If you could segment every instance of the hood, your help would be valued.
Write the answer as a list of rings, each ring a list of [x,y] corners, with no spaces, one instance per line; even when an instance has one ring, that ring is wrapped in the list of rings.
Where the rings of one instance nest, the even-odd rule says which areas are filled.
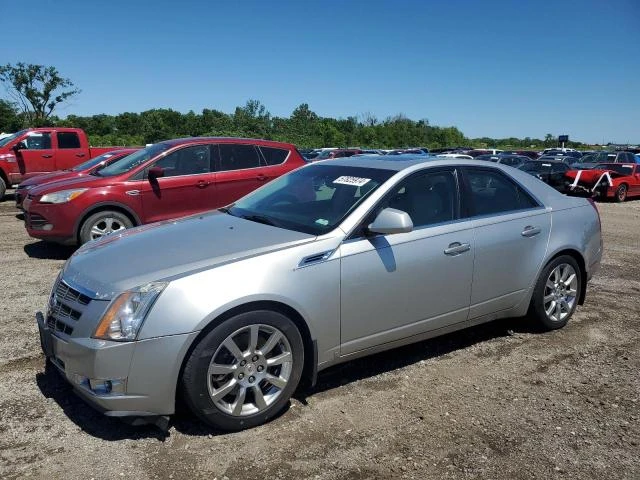
[[[192,272],[207,269],[219,265],[313,241],[315,236],[262,224],[215,211],[176,220],[145,225],[87,243],[72,256],[64,267],[64,278],[95,293],[97,298],[108,299],[121,292],[153,281],[168,280]]]
[[[66,176],[41,184],[33,188],[29,193],[35,197],[54,192],[76,188],[82,188],[101,187],[109,184],[110,179],[89,175],[79,175],[75,172],[65,172],[68,173],[73,173],[73,176]]]
[[[38,185],[38,186],[42,185],[56,181],[64,180],[70,178],[74,178],[78,176],[78,172],[66,171],[57,171],[49,173],[34,176],[20,183],[20,187],[25,187]]]

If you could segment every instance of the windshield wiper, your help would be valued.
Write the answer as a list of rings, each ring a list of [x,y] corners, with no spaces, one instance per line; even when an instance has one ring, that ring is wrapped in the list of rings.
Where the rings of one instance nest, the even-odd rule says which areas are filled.
[[[274,221],[267,217],[261,215],[257,215],[253,214],[251,215],[240,215],[240,219],[241,218],[263,224],[273,226],[278,226]]]

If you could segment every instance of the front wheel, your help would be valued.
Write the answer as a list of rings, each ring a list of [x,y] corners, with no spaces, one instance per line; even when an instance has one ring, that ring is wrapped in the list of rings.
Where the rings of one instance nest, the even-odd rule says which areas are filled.
[[[543,270],[535,286],[529,309],[529,315],[546,330],[552,330],[564,327],[576,309],[583,281],[580,269],[575,259],[567,254],[553,259]]]
[[[628,189],[627,191],[627,187],[625,184],[621,184],[617,189],[615,193],[615,198],[617,202],[623,202],[626,200]]]
[[[7,186],[5,182],[1,176],[0,177],[0,200],[1,202],[6,192]]]
[[[297,386],[301,377],[304,361],[304,350],[301,336],[296,326],[288,317],[273,311],[262,310],[239,314],[225,321],[206,334],[195,347],[186,362],[182,377],[182,387],[187,405],[202,420],[212,426],[227,431],[236,431],[260,425],[267,422],[283,410]]]
[[[133,227],[133,223],[127,216],[120,212],[107,210],[98,212],[92,215],[85,220],[81,227],[79,237],[80,243],[83,244],[101,237]]]

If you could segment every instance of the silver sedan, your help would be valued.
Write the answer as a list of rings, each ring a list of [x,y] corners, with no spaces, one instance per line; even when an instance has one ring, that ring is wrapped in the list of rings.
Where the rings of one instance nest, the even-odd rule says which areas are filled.
[[[423,158],[358,157],[311,164],[277,179],[222,210],[162,223],[144,226],[88,243],[69,258],[53,287],[47,311],[37,315],[42,346],[47,357],[87,401],[110,416],[134,416],[165,423],[174,410],[177,395],[182,395],[194,413],[206,423],[226,431],[261,425],[284,409],[301,380],[312,385],[319,371],[341,362],[504,317],[532,317],[544,330],[562,328],[585,298],[587,282],[599,268],[602,246],[599,216],[595,205],[586,199],[566,197],[534,177],[510,167],[457,159],[427,161]]]

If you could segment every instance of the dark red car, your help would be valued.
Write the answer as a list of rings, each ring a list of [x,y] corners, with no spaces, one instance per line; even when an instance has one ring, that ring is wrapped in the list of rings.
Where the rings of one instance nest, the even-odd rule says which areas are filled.
[[[138,150],[138,149],[129,148],[129,149],[116,150],[108,152],[90,159],[87,161],[70,169],[60,170],[35,176],[28,179],[20,183],[15,191],[16,208],[22,209],[22,203],[28,192],[30,190],[36,187],[73,178],[85,176],[106,166]]]
[[[66,244],[81,244],[108,234],[134,226],[184,216],[225,206],[273,179],[306,163],[294,145],[264,140],[229,138],[186,138],[166,141],[151,145],[89,175],[31,189],[23,204],[27,232],[33,237]]]

